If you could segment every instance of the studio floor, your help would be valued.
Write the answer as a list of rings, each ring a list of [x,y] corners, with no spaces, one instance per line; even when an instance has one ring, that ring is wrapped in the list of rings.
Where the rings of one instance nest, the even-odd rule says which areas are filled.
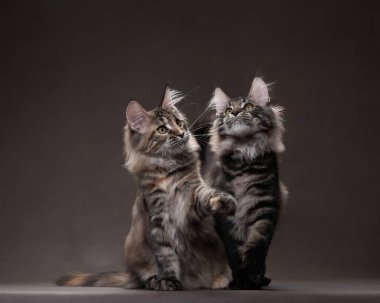
[[[8,285],[4,284],[0,285],[0,302],[37,302],[41,303],[48,302],[89,302],[94,303],[101,302],[122,303],[147,302],[167,303],[172,302],[190,303],[197,302],[217,303],[230,302],[253,302],[257,303],[264,302],[340,302],[380,302],[380,281],[373,280],[365,281],[312,281],[274,282],[271,286],[264,290],[260,291],[236,291],[220,290],[216,291],[208,290],[173,292],[162,292],[139,290],[130,290],[114,288],[102,288],[80,287],[76,288],[64,287],[58,287],[53,285],[43,284],[16,284]]]

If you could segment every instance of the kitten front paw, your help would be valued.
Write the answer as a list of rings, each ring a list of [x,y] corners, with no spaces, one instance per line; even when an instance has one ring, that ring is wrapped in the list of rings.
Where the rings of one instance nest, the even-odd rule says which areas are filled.
[[[156,281],[156,285],[155,290],[164,291],[178,291],[183,290],[183,286],[182,284],[177,278],[173,277],[165,277],[161,278]]]
[[[237,202],[234,197],[229,194],[225,193],[218,193],[216,194],[210,198],[209,203],[211,210],[226,217],[234,215],[236,211],[237,207]]]
[[[261,285],[264,286],[269,286],[269,285],[271,281],[271,279],[265,276],[262,278]]]
[[[239,276],[229,283],[228,288],[228,289],[235,290],[258,290],[262,289],[263,286],[267,286],[271,283],[271,279],[266,277],[267,276],[259,275],[249,275],[245,273],[240,273]]]
[[[150,290],[154,290],[156,289],[157,281],[156,283],[157,277],[158,276],[154,275],[150,277],[145,281],[145,289]]]
[[[244,279],[238,278],[239,279],[235,279],[229,283],[228,288],[228,289],[233,290],[261,290],[262,286],[261,282],[257,281],[254,281],[249,278]]]

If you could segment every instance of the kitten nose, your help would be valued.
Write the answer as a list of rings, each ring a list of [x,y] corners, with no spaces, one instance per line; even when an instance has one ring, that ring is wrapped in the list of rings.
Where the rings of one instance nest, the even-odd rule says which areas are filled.
[[[185,133],[183,131],[182,133],[178,133],[177,136],[181,138],[183,138]]]
[[[240,112],[241,110],[237,108],[233,109],[231,113],[233,116],[237,116]]]

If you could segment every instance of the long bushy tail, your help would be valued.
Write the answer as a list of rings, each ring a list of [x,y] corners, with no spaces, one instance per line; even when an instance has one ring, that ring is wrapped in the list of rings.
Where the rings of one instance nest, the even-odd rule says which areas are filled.
[[[139,284],[137,280],[128,273],[108,272],[102,272],[104,273],[94,274],[80,273],[66,274],[59,278],[55,283],[59,286],[82,286],[105,287],[114,287],[135,288],[139,288]]]

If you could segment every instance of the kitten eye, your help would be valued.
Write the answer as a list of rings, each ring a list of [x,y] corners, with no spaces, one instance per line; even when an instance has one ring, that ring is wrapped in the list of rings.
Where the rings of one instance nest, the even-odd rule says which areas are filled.
[[[232,108],[227,108],[225,111],[225,115],[227,116],[232,113]]]
[[[253,104],[249,103],[248,103],[244,106],[244,110],[248,111],[252,111],[253,110],[255,106]]]
[[[176,119],[176,124],[182,128],[183,128],[184,124],[184,122],[178,119]]]
[[[156,131],[160,134],[166,134],[168,130],[167,129],[165,126],[162,126],[158,127]]]

